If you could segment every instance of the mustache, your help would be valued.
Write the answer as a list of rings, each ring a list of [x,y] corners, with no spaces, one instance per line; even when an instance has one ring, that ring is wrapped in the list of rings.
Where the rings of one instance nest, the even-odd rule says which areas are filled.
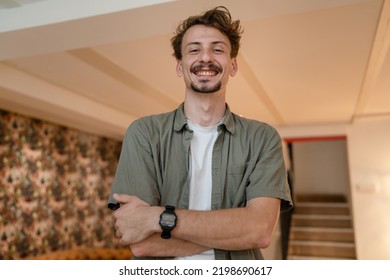
[[[194,66],[191,68],[191,72],[193,73],[197,71],[204,70],[204,69],[211,70],[218,72],[222,72],[222,68],[217,65],[213,64],[209,64],[207,65],[198,65]]]

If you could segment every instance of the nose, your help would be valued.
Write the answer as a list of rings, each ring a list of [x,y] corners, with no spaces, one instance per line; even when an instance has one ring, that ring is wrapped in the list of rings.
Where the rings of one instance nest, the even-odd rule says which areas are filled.
[[[213,56],[211,51],[209,50],[203,50],[200,54],[200,62],[204,63],[208,63],[212,61],[213,61]]]

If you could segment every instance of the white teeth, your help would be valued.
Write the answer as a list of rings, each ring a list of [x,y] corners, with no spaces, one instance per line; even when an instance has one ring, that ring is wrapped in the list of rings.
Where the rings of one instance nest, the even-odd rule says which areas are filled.
[[[196,75],[207,76],[214,76],[216,73],[213,71],[200,71],[196,73],[198,74]]]

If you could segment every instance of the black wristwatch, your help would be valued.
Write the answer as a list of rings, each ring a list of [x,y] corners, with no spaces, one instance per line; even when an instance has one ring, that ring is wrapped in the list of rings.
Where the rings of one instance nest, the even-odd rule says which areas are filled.
[[[175,208],[176,207],[167,205],[165,208],[165,210],[161,213],[160,218],[159,224],[160,224],[162,231],[161,237],[164,239],[168,239],[171,238],[171,232],[174,228],[176,225],[177,221],[177,217],[175,211],[174,212]]]

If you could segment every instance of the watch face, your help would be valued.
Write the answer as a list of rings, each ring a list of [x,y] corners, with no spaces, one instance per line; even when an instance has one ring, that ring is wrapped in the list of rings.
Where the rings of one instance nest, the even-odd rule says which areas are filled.
[[[176,217],[175,215],[166,213],[162,213],[161,218],[161,225],[164,226],[169,227],[173,227],[175,225]]]

